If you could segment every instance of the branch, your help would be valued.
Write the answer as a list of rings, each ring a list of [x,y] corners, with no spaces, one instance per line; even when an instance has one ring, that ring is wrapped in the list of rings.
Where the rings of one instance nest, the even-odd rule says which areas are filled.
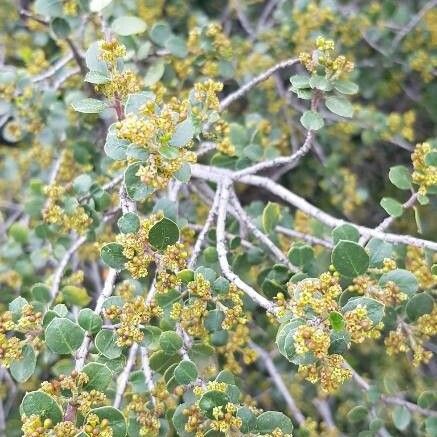
[[[276,226],[275,230],[287,236],[303,240],[311,244],[323,246],[331,250],[334,246],[333,243],[327,240],[322,239],[309,234],[286,228],[282,226]]]
[[[427,2],[421,10],[415,15],[413,17],[402,29],[396,36],[393,41],[391,48],[394,52],[402,40],[421,20],[427,12],[437,5],[437,0],[432,0]]]
[[[85,243],[87,236],[83,235],[75,241],[64,255],[57,268],[54,274],[52,281],[51,289],[50,290],[51,300],[54,301],[57,296],[64,271],[68,263],[75,252],[79,249],[81,245]]]
[[[260,83],[266,80],[271,76],[277,71],[294,65],[300,61],[296,58],[293,58],[280,62],[264,72],[257,76],[247,83],[242,86],[236,91],[230,94],[223,99],[220,103],[220,110],[223,111],[235,101],[243,96],[253,88]]]
[[[117,379],[117,385],[116,383],[117,388],[114,399],[113,406],[118,409],[120,407],[122,398],[124,394],[133,365],[134,365],[138,350],[138,344],[134,343],[130,348],[128,358],[125,366],[123,370]]]
[[[381,222],[376,228],[375,226],[375,230],[380,231],[384,231],[389,228],[394,221],[395,221],[396,217],[392,216],[388,216],[383,220]],[[408,209],[414,205],[417,199],[417,193],[413,193],[410,197],[402,206],[404,210]],[[364,236],[360,238],[359,243],[362,245],[366,244],[369,239],[368,237]]]
[[[254,236],[260,240],[270,251],[275,257],[278,261],[286,265],[289,269],[291,271],[295,273],[300,270],[294,266],[283,253],[281,249],[276,246],[270,239],[267,235],[266,235],[253,223],[251,219],[241,205],[234,191],[232,191],[232,198],[234,207],[240,217]]]
[[[437,417],[437,412],[429,409],[423,408],[413,403],[398,397],[392,396],[381,395],[380,399],[382,402],[387,404],[404,406],[411,411],[425,416]],[[362,377],[348,364],[345,366],[352,371],[352,375],[353,379],[357,384],[363,391],[368,391],[371,385]]]
[[[274,304],[254,290],[254,289],[239,278],[231,269],[227,259],[227,254],[225,240],[225,225],[228,205],[230,194],[230,180],[223,180],[221,185],[218,188],[220,192],[218,212],[217,223],[217,248],[219,263],[225,277],[232,282],[250,297],[255,302],[269,312],[276,313],[277,310]]]
[[[264,161],[246,168],[235,173],[235,179],[238,179],[243,176],[253,174],[266,169],[279,166],[285,164],[292,165],[290,164],[295,164],[304,156],[308,153],[312,146],[314,137],[314,131],[310,130],[306,134],[305,140],[302,146],[294,153],[290,156],[283,156],[266,161]]]
[[[150,368],[148,353],[147,349],[145,347],[141,347],[141,349],[142,367],[148,389],[149,390],[152,403],[155,407],[157,403],[155,398],[152,393],[154,389],[154,384],[153,379],[152,372]]]
[[[267,178],[254,175],[248,175],[238,179],[239,182],[263,188],[267,190],[287,203],[299,209],[323,223],[329,227],[333,228],[343,224],[350,224],[356,227],[361,235],[373,237],[389,242],[419,247],[437,251],[437,243],[435,242],[414,237],[407,235],[400,235],[385,232],[348,222],[344,220],[336,218],[322,211],[299,196]],[[196,164],[191,165],[193,178],[195,177],[217,183],[221,183],[224,179],[231,180],[233,179],[235,172],[226,169],[222,169]]]
[[[278,390],[281,394],[285,401],[293,417],[300,426],[304,424],[305,418],[303,414],[298,407],[295,402],[274,363],[267,351],[262,348],[253,342],[251,340],[248,345],[257,352],[271,377],[273,382]]]
[[[187,266],[190,270],[195,264],[203,243],[212,224],[215,216],[217,212],[219,200],[219,190],[217,190],[214,197],[213,203],[211,207],[204,225],[201,230],[199,234],[193,249],[189,260]]]

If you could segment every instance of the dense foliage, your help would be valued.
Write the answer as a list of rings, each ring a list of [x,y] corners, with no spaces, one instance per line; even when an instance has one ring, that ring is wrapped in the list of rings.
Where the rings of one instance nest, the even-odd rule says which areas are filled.
[[[0,383],[0,435],[33,437],[242,436],[437,436],[435,337],[437,333],[437,246],[436,237],[437,139],[433,128],[437,118],[437,1],[187,0],[0,0],[1,51],[0,62]]]

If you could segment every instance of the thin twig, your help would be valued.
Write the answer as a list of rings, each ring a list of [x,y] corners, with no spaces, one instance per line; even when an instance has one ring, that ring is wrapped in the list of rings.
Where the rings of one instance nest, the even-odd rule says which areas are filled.
[[[269,354],[262,348],[250,340],[249,345],[250,347],[255,350],[260,357],[263,364],[266,368],[271,377],[273,382],[278,390],[281,394],[285,401],[293,417],[299,425],[303,425],[305,418],[303,414],[297,405],[290,393],[286,385]]]
[[[250,286],[240,279],[231,269],[227,259],[227,253],[225,239],[225,225],[230,192],[230,181],[225,179],[219,187],[220,193],[217,222],[217,249],[220,266],[226,278],[232,282],[251,298],[255,302],[269,312],[276,313],[277,310],[273,303],[260,294]]]
[[[294,65],[300,61],[296,58],[293,58],[280,62],[264,72],[257,76],[247,83],[242,86],[236,91],[225,97],[220,103],[220,110],[224,110],[235,101],[239,99],[257,85],[262,82],[266,80],[271,76],[277,71]]]

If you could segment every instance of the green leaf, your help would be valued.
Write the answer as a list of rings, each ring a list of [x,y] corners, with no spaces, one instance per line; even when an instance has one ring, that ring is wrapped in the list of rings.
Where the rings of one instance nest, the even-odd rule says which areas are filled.
[[[435,150],[426,154],[425,159],[425,164],[429,166],[437,166],[437,151]]]
[[[221,326],[223,321],[225,317],[225,315],[223,311],[215,309],[216,310],[213,310],[209,311],[205,318],[204,323],[205,328],[210,332],[213,332],[221,329]]]
[[[67,20],[64,19],[60,17],[56,17],[51,21],[50,26],[51,29],[56,38],[62,39],[66,38],[71,32],[71,28]]]
[[[160,155],[169,160],[174,160],[179,157],[179,149],[168,145],[164,145],[159,148],[159,151]]]
[[[363,406],[359,405],[354,407],[347,413],[347,418],[350,422],[355,423],[360,422],[367,418],[368,414],[369,413],[367,408]]]
[[[356,242],[358,242],[360,235],[358,230],[355,226],[348,224],[344,224],[337,226],[332,232],[332,236],[334,244],[336,244],[341,240],[346,240]]]
[[[151,101],[155,101],[156,95],[149,91],[143,91],[138,93],[132,94],[128,96],[125,106],[125,112],[126,114],[139,112],[142,106]]]
[[[176,179],[183,183],[188,183],[191,177],[191,168],[189,164],[185,163],[181,166],[181,167],[174,175]]]
[[[437,437],[437,417],[428,417],[425,421],[425,423],[426,435],[430,437]]]
[[[109,82],[111,78],[107,75],[98,71],[88,71],[86,75],[84,80],[87,82],[95,84],[104,84]]]
[[[309,80],[309,76],[303,75],[294,75],[289,78],[290,82],[295,89],[300,89],[309,88],[310,86]]]
[[[26,393],[21,403],[20,410],[22,414],[28,417],[32,415],[39,416],[42,420],[49,419],[55,424],[59,423],[63,417],[62,411],[56,400],[46,393],[39,390]]]
[[[269,202],[264,209],[262,215],[262,225],[266,233],[272,232],[278,223],[281,217],[281,212],[279,204],[271,202]]]
[[[328,91],[332,89],[332,84],[324,76],[316,75],[312,75],[309,81],[310,86],[314,89],[314,88],[318,89],[322,91]]]
[[[335,90],[343,94],[351,95],[356,94],[359,90],[359,86],[355,83],[351,81],[345,80],[336,80],[334,84],[334,86]]]
[[[384,197],[380,202],[381,207],[391,216],[394,217],[400,217],[403,213],[404,210],[401,203],[392,198],[388,197]]]
[[[124,416],[118,409],[108,406],[92,409],[91,412],[97,415],[100,420],[107,419],[109,422],[109,426],[112,430],[112,437],[125,437],[127,434],[126,420]]]
[[[410,296],[417,292],[419,288],[418,282],[414,274],[406,270],[402,269],[395,269],[384,274],[380,277],[379,282],[379,286],[384,287],[388,282],[392,281],[399,287],[400,291]]]
[[[142,201],[147,199],[150,194],[154,191],[153,188],[146,186],[137,175],[138,170],[141,166],[141,163],[135,163],[128,166],[125,171],[124,176],[124,180],[126,188],[127,193],[130,198],[135,201]]]
[[[69,304],[78,306],[83,307],[87,305],[91,300],[91,299],[87,292],[85,288],[72,285],[68,285],[63,287],[61,291],[64,301]]]
[[[186,146],[189,141],[191,141],[194,135],[194,127],[190,117],[177,124],[173,135],[170,141],[170,145],[177,147],[182,147]]]
[[[123,234],[136,233],[137,232],[140,226],[140,222],[139,218],[137,214],[133,212],[129,212],[120,217],[119,219],[117,223],[117,224],[119,228],[120,232],[125,233]]]
[[[46,303],[50,302],[51,298],[50,292],[50,288],[46,285],[42,283],[37,283],[32,286],[31,292],[33,299],[34,299],[39,302]]]
[[[342,97],[331,96],[326,98],[325,103],[326,107],[332,112],[340,116],[349,118],[353,116],[353,109],[352,105],[346,98]]]
[[[369,257],[363,247],[353,241],[340,240],[336,245],[332,253],[331,260],[335,268],[341,275],[349,277],[355,277],[365,273],[369,266]]]
[[[85,332],[79,325],[66,318],[54,318],[47,327],[45,331],[45,338],[48,348],[53,352],[59,354],[73,354],[80,346],[84,338]]]
[[[404,406],[396,406],[393,411],[392,414],[393,423],[398,430],[403,431],[407,428],[411,420],[411,414],[408,409]]]
[[[147,25],[142,19],[135,16],[122,16],[117,18],[113,21],[111,25],[111,29],[117,34],[122,36],[126,36],[143,33],[147,29]]]
[[[10,372],[13,377],[17,382],[22,383],[28,380],[33,374],[35,370],[36,364],[36,356],[32,346],[25,344],[22,350],[22,357],[18,360],[12,362],[10,366]]]
[[[165,46],[166,41],[172,36],[172,32],[170,27],[167,22],[161,21],[163,22],[158,22],[154,24],[149,34],[150,34],[150,39],[156,44],[161,46]]]
[[[34,6],[34,10],[36,14],[38,14],[51,17],[56,16],[61,16],[63,13],[63,0],[36,0]]]
[[[150,244],[154,247],[159,250],[164,250],[168,246],[176,243],[179,239],[179,229],[175,222],[165,217],[158,222],[150,229],[148,237]]]
[[[178,384],[182,384],[184,385],[189,384],[193,382],[197,379],[198,373],[196,365],[191,361],[185,360],[180,362],[174,370],[174,376]]]
[[[73,187],[74,191],[78,194],[83,194],[89,192],[91,186],[93,182],[93,181],[90,175],[86,174],[84,174],[77,176],[73,181]]]
[[[359,306],[366,308],[368,317],[374,325],[378,324],[383,319],[384,315],[384,305],[378,301],[374,299],[366,297],[355,297],[350,299],[342,308],[343,313],[349,312],[355,309]]]
[[[293,430],[293,425],[290,418],[280,412],[274,411],[266,411],[257,417],[256,424],[256,428],[259,433],[263,434],[267,434],[273,432],[277,427],[284,433],[291,433]]]
[[[177,436],[184,437],[190,437],[194,436],[194,433],[185,431],[185,428],[188,418],[183,412],[190,406],[187,404],[182,402],[175,410],[172,417],[172,423],[177,433]]]
[[[182,38],[178,36],[172,36],[166,40],[165,44],[165,48],[174,56],[180,58],[184,58],[187,56],[188,52],[187,46],[185,40]]]
[[[305,245],[299,245],[291,248],[288,254],[288,258],[291,263],[296,266],[302,268],[312,262],[314,258],[314,251],[311,246]]]
[[[71,105],[75,111],[82,113],[99,113],[103,111],[106,107],[106,104],[102,101],[92,98],[86,98],[72,103]]]
[[[113,0],[91,0],[89,4],[90,11],[93,12],[98,12],[100,11],[109,5],[112,1]]]
[[[393,253],[393,245],[382,240],[377,239],[373,237],[369,242],[366,247],[368,249],[370,257],[370,266],[375,267],[381,265],[381,264],[385,258],[390,258]]]
[[[329,319],[331,326],[335,331],[339,331],[343,330],[345,325],[343,317],[341,314],[335,311],[332,311],[329,315]]]
[[[229,397],[224,393],[220,391],[212,390],[203,394],[199,402],[199,406],[201,411],[205,413],[208,418],[213,418],[213,410],[215,407],[224,406],[229,402]]]
[[[101,248],[101,257],[104,263],[110,267],[121,271],[124,267],[126,260],[125,256],[123,254],[123,246],[117,243],[108,243]]]
[[[418,319],[422,315],[431,313],[433,309],[434,301],[432,297],[427,293],[423,293],[415,294],[412,298],[408,300],[406,307],[406,312],[410,320],[414,321]]]
[[[149,87],[153,86],[156,83],[161,79],[164,73],[165,68],[165,64],[162,60],[158,60],[149,67],[144,78],[144,86]]]
[[[247,434],[256,429],[256,417],[254,413],[247,407],[243,406],[238,408],[236,416],[242,420],[242,424],[240,428],[240,431],[245,434]]]
[[[177,353],[181,349],[183,345],[183,341],[177,333],[173,331],[166,331],[162,332],[159,338],[159,344],[161,348],[166,354],[171,355]]]
[[[301,117],[300,120],[301,124],[308,130],[313,130],[315,131],[321,129],[324,125],[324,121],[320,114],[316,112],[312,111],[305,111]]]
[[[86,374],[89,378],[88,382],[84,385],[84,389],[88,391],[95,390],[104,392],[112,381],[112,373],[110,369],[105,365],[100,363],[92,362],[85,365],[82,371]]]
[[[116,343],[117,339],[115,333],[111,330],[103,329],[99,331],[95,338],[95,345],[98,351],[108,359],[113,359],[117,358],[122,354],[122,350]]]
[[[412,188],[411,177],[409,170],[403,165],[397,165],[399,166],[394,166],[390,168],[389,173],[389,179],[393,185],[400,189],[404,190],[408,190]]]
[[[97,333],[102,327],[103,323],[102,318],[92,310],[89,308],[83,308],[79,313],[78,320],[78,324],[85,330],[93,334]]]

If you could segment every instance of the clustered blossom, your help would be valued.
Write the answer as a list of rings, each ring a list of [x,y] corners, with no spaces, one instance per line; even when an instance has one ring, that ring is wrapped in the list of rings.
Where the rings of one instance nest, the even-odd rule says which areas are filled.
[[[11,311],[6,311],[0,315],[0,364],[7,368],[15,361],[20,359],[22,355],[22,349],[25,344],[32,344],[36,341],[41,329],[42,316],[41,312],[35,312],[34,308],[28,304],[24,304],[21,310],[17,321]],[[23,340],[16,336],[15,333],[26,334],[27,338]]]
[[[414,169],[412,175],[412,179],[415,184],[419,185],[419,194],[426,195],[429,188],[437,184],[437,166],[428,164],[426,161],[426,157],[433,149],[429,143],[424,143],[420,144],[417,144],[415,149],[411,156],[412,161]]]
[[[299,58],[301,62],[309,72],[316,71],[319,66],[324,68],[327,76],[331,79],[336,79],[343,75],[351,72],[354,68],[354,63],[346,59],[346,57],[342,55],[333,58],[335,47],[335,45],[333,40],[326,39],[320,36],[316,41],[317,52],[312,53],[304,52],[300,53]]]

